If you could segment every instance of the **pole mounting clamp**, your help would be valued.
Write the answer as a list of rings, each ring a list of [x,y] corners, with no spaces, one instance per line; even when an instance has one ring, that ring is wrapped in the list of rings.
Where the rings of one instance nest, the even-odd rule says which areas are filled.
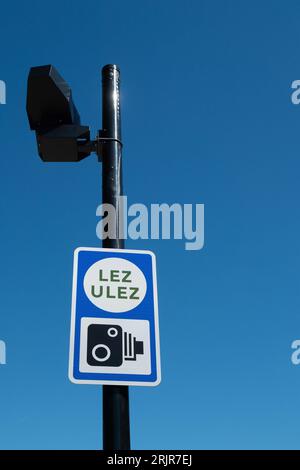
[[[100,130],[95,140],[90,140],[87,142],[78,141],[78,151],[85,152],[89,154],[94,152],[96,153],[98,157],[98,161],[100,162],[102,161],[103,145],[104,144],[108,142],[114,142],[118,143],[123,148],[123,144],[121,140],[116,138],[110,137],[106,137],[100,134],[103,132],[101,131]]]
[[[104,135],[104,131],[103,130],[99,130],[97,135],[95,143],[96,147],[96,150],[95,150],[98,156],[98,160],[102,162],[102,158],[103,144],[110,142],[114,142],[118,143],[121,147],[122,149],[123,145],[123,144],[121,140],[117,138],[113,137],[109,137]]]

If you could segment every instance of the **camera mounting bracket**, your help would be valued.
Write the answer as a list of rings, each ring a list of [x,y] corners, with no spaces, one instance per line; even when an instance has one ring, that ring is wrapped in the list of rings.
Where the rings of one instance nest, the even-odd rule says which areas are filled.
[[[95,140],[91,140],[87,142],[82,143],[78,140],[78,148],[79,152],[86,153],[96,153],[98,157],[98,161],[100,162],[102,161],[103,147],[104,144],[110,142],[114,142],[118,143],[122,148],[124,146],[123,145],[122,141],[116,138],[111,137],[107,137],[103,135],[105,133],[101,130],[100,130]]]

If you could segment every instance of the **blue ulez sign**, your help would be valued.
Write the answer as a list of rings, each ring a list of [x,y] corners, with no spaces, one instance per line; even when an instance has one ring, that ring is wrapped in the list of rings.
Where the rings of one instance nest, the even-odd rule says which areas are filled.
[[[70,346],[69,377],[72,382],[82,384],[114,384],[154,386],[159,384],[161,379],[156,270],[155,256],[151,251],[92,248],[77,248],[74,254],[74,262],[72,304]]]

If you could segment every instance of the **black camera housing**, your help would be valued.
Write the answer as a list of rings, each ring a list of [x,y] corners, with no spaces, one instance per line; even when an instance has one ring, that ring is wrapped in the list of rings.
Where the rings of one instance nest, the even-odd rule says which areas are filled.
[[[77,162],[90,155],[92,149],[90,139],[90,131],[88,126],[82,126],[80,123],[80,117],[72,98],[71,88],[52,65],[31,67],[29,74],[27,86],[27,100],[26,107],[30,128],[36,132],[38,151],[41,158],[44,162]]]

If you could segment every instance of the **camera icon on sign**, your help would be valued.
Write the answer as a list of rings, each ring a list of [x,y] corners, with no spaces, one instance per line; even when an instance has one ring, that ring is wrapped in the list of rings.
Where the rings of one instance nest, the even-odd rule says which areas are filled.
[[[91,366],[97,366],[118,367],[122,365],[124,361],[136,361],[138,353],[140,355],[144,354],[144,346],[143,341],[138,341],[136,337],[131,333],[124,331],[121,326],[113,324],[89,324],[87,331],[87,363]]]

